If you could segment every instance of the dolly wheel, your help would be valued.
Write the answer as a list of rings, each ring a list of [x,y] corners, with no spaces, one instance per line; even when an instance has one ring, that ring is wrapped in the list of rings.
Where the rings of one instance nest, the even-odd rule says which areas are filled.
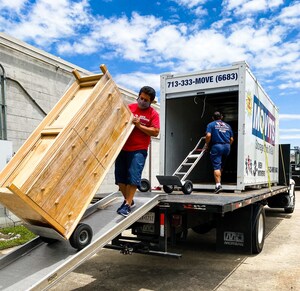
[[[71,236],[69,240],[72,247],[76,249],[80,250],[86,247],[91,241],[93,236],[93,232],[91,227],[89,225],[82,223],[80,223],[76,228]]]
[[[141,179],[140,187],[139,185],[138,187],[139,191],[144,192],[145,192],[149,191],[151,187],[150,184],[150,182],[146,179],[145,178]]]
[[[163,190],[166,191],[164,192],[169,194],[172,193],[174,189],[174,185],[163,185]]]
[[[193,185],[191,181],[190,180],[186,180],[183,186],[182,185],[182,190],[184,194],[188,195],[189,193],[190,195],[193,190]]]

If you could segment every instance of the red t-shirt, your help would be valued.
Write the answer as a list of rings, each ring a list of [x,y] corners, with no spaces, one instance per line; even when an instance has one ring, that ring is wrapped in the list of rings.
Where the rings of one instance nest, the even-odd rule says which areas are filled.
[[[160,128],[159,113],[158,115],[157,111],[150,106],[150,107],[144,110],[142,110],[139,108],[137,103],[132,103],[134,104],[129,104],[129,108],[133,114],[134,115],[140,117],[140,123],[145,126],[149,127]],[[123,148],[123,150],[127,151],[146,150],[147,150],[150,143],[150,141],[151,137],[143,132],[139,129],[135,127],[126,142]]]

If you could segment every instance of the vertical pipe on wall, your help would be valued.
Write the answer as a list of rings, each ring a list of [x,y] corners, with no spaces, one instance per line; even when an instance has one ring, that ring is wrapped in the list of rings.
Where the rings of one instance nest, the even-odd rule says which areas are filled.
[[[0,75],[0,83],[1,89],[0,93],[1,97],[0,102],[1,102],[0,115],[0,139],[5,140],[7,140],[7,131],[6,106],[6,101],[5,96],[6,92],[5,90],[6,80],[5,71],[4,67],[0,64],[0,68],[2,69],[2,75]]]

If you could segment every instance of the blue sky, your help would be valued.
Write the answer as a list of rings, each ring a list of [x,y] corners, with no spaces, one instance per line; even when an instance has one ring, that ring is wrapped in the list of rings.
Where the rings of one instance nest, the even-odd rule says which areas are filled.
[[[99,72],[99,65],[105,63],[117,83],[125,87],[136,91],[143,85],[148,84],[159,90],[159,74],[166,72],[185,72],[227,66],[236,61],[246,60],[252,70],[268,94],[279,108],[280,116],[280,142],[300,146],[300,1],[266,0],[167,0],[163,1],[139,0],[80,0],[76,1],[62,0],[40,0],[36,1],[16,0],[0,0],[0,30],[10,35],[93,72]]]

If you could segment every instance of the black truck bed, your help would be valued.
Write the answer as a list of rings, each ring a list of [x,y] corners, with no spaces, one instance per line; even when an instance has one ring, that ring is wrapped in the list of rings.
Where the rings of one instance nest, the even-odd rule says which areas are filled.
[[[288,191],[288,186],[272,186],[270,190],[270,188],[253,189],[244,191],[240,193],[228,192],[222,192],[218,194],[213,194],[209,192],[193,192],[189,195],[185,195],[178,191],[167,195],[160,201],[159,205],[166,205],[166,206],[174,204],[180,205],[183,209],[195,209],[215,213],[219,213],[223,214],[227,212],[233,211],[240,208],[265,199],[274,195]],[[149,192],[137,192],[136,197],[149,195]],[[103,198],[108,194],[97,194],[97,198]],[[155,193],[161,194],[165,192],[159,191],[152,191]]]

